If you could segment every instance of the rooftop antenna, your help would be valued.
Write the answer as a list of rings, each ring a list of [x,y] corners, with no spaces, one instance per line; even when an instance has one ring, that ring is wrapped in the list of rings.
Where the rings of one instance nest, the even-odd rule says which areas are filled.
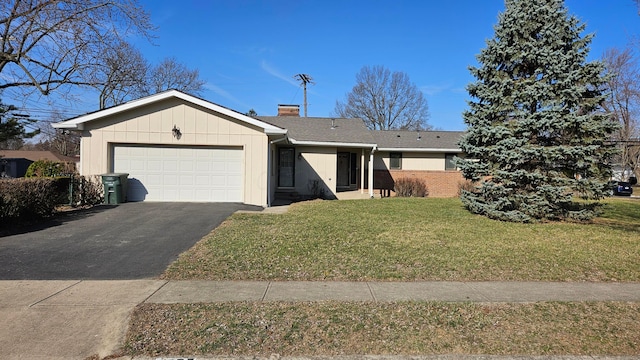
[[[313,79],[310,75],[306,74],[297,74],[293,77],[298,80],[302,83],[304,91],[304,117],[307,117],[307,83],[314,84]]]

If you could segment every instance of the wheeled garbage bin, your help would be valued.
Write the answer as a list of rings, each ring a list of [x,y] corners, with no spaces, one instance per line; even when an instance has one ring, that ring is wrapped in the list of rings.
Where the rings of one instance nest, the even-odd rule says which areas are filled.
[[[101,175],[104,188],[104,204],[118,204],[126,202],[127,182],[127,178],[129,174],[125,173],[110,173]]]

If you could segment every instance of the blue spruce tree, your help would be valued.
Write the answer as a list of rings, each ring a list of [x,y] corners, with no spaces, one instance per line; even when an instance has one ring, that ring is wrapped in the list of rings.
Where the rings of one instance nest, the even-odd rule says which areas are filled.
[[[494,36],[478,56],[479,67],[471,67],[470,71],[477,80],[466,87],[472,99],[469,103],[469,108],[463,115],[468,131],[459,146],[468,155],[458,163],[465,178],[476,182],[475,191],[463,191],[461,197],[464,205],[472,212],[500,220],[522,222],[571,219],[587,220],[597,215],[598,201],[605,196],[605,185],[611,172],[610,160],[615,151],[608,143],[609,136],[617,126],[599,106],[605,98],[603,90],[605,85],[604,66],[602,62],[586,62],[592,35],[580,36],[586,27],[574,17],[569,15],[562,0],[505,0],[506,10],[499,15]],[[576,196],[589,201],[573,201]]]

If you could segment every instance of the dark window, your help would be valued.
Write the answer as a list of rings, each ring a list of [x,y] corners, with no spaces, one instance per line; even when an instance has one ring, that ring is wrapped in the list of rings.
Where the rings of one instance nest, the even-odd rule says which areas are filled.
[[[457,154],[445,154],[445,170],[456,170],[457,168],[455,163],[454,158],[456,155]]]
[[[402,153],[400,152],[391,152],[390,155],[390,169],[402,169]]]
[[[294,187],[295,167],[295,148],[278,148],[278,169],[279,173],[278,180],[278,186],[283,187]]]

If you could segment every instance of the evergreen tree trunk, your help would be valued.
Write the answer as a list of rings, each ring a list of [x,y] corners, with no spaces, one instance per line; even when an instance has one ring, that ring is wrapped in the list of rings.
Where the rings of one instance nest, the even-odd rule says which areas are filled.
[[[572,199],[577,195],[587,200],[599,200],[605,196],[605,186],[611,171],[610,159],[615,150],[607,143],[616,124],[599,107],[605,98],[602,90],[606,82],[603,63],[586,61],[592,35],[580,36],[585,27],[574,16],[569,16],[562,0],[506,0],[506,10],[499,17],[494,36],[478,56],[480,66],[469,69],[477,80],[467,88],[472,98],[469,109],[463,115],[469,131],[459,144],[468,157],[458,162],[464,177],[477,182],[475,191],[463,191],[461,197],[464,204],[470,211],[500,220],[524,222],[572,218],[583,220],[589,219],[597,214],[597,202],[576,202]]]

